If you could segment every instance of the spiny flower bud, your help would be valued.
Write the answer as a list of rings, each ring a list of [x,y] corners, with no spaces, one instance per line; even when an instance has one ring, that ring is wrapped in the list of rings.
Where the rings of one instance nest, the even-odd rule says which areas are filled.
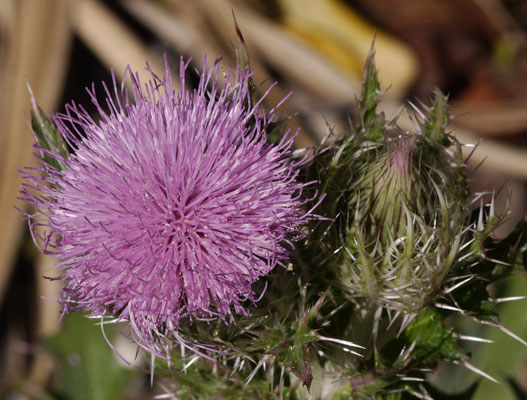
[[[451,183],[457,169],[461,168],[444,147],[422,135],[398,133],[393,135],[387,134],[383,143],[363,152],[357,161],[359,173],[349,188],[348,213],[350,217],[341,264],[341,281],[353,296],[360,295],[369,296],[390,308],[416,308],[424,302],[423,295],[436,289],[452,264],[451,250],[459,248],[463,225],[463,206],[466,187],[456,186]]]
[[[351,208],[358,206],[357,210],[367,210],[372,220],[370,226],[372,235],[380,234],[383,240],[388,240],[392,230],[397,235],[403,230],[404,209],[403,205],[411,206],[412,199],[416,199],[416,203],[413,208],[417,210],[424,208],[420,197],[423,191],[419,178],[413,169],[413,162],[412,158],[416,140],[415,136],[404,135],[387,142],[383,154],[379,154],[372,162],[365,164],[358,185],[358,190],[352,192],[350,203]]]
[[[338,233],[325,232],[323,242],[334,241],[328,248],[337,258],[330,256],[329,268],[334,270],[338,284],[350,299],[365,297],[386,308],[400,310],[417,310],[428,303],[462,254],[463,244],[470,240],[468,225],[469,208],[467,204],[468,194],[460,145],[445,131],[450,117],[447,112],[445,96],[437,89],[432,106],[414,120],[418,132],[404,132],[376,110],[381,93],[376,72],[372,52],[367,60],[362,97],[359,103],[359,124],[353,135],[334,144],[333,160],[329,162],[325,177],[327,214],[335,219],[333,230]]]

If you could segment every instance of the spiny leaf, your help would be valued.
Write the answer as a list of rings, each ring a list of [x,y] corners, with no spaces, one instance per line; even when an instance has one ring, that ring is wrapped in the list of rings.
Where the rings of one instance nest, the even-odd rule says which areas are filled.
[[[302,382],[309,390],[313,378],[311,370],[310,348],[310,344],[317,341],[317,334],[309,327],[307,322],[309,311],[302,315],[297,322],[286,331],[282,330],[276,330],[269,333],[268,338],[269,353],[273,354],[280,363],[292,371]],[[309,315],[310,321],[313,315]]]
[[[439,360],[460,360],[464,358],[458,347],[455,338],[451,329],[447,328],[439,311],[431,308],[424,308],[416,317],[403,332],[403,338],[409,346],[415,342],[415,346],[412,355],[417,362],[430,365]]]
[[[386,123],[384,113],[377,113],[377,107],[381,93],[380,85],[374,58],[374,47],[375,41],[373,41],[366,61],[363,80],[361,98],[359,103],[359,107],[361,115],[360,125],[358,131],[363,133],[365,139],[381,143],[384,138],[385,127]]]
[[[491,298],[487,290],[488,282],[481,279],[475,279],[453,292],[456,303],[462,310],[466,310],[467,314],[478,320],[499,324],[500,322],[498,315],[495,309],[495,303]]]
[[[430,110],[430,118],[425,122],[424,131],[426,137],[443,145],[447,146],[450,142],[445,132],[445,130],[450,120],[450,117],[447,111],[447,97],[442,93],[440,89],[436,88],[434,91],[434,102]]]

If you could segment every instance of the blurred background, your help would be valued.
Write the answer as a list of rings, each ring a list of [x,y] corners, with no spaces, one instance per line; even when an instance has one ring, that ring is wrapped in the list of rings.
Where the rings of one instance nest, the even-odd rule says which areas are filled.
[[[328,131],[345,132],[355,117],[353,105],[360,94],[362,68],[374,34],[380,82],[388,90],[382,107],[390,114],[409,102],[429,104],[431,89],[436,86],[450,95],[451,113],[456,116],[450,128],[462,143],[480,144],[468,162],[474,191],[499,191],[499,207],[510,204],[511,212],[499,235],[506,235],[527,213],[527,0],[423,0],[416,2],[401,0],[261,0],[0,0],[0,291],[0,399],[149,399],[164,392],[162,378],[150,388],[147,365],[139,358],[134,368],[121,365],[100,333],[96,322],[73,314],[59,323],[60,310],[55,302],[40,297],[56,298],[61,284],[41,278],[56,275],[52,259],[39,255],[28,233],[26,220],[12,206],[27,207],[16,199],[20,183],[19,167],[35,165],[31,145],[33,140],[28,124],[30,105],[26,82],[30,84],[41,107],[50,114],[64,110],[64,104],[73,100],[91,109],[85,87],[111,78],[110,69],[120,78],[128,64],[145,76],[145,59],[159,76],[164,74],[163,56],[165,52],[176,73],[179,57],[192,58],[193,67],[201,68],[206,53],[208,65],[221,53],[224,67],[235,66],[234,47],[237,43],[232,15],[233,11],[246,41],[255,78],[264,91],[275,80],[279,84],[264,101],[270,108],[291,91],[295,92],[280,109],[284,117],[292,115],[287,125],[293,130],[302,129],[296,145],[302,147],[319,141]],[[485,381],[463,368],[444,365],[434,383],[447,394],[444,398],[527,399],[527,349],[499,331],[455,320],[467,334],[490,338],[496,343],[467,346],[475,365],[501,381],[500,385]],[[521,338],[527,338],[527,302],[521,301],[500,305],[505,325]],[[526,295],[527,287],[523,279],[511,279],[495,291],[508,296]],[[107,329],[110,337],[123,354],[133,360],[135,351],[116,327]],[[403,112],[398,122],[403,129],[412,129]]]

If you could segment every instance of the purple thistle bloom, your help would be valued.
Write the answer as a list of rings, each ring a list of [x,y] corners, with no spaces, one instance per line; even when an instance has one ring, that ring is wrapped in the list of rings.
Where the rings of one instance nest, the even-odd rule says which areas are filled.
[[[130,101],[127,91],[113,80],[113,94],[103,83],[109,112],[103,110],[93,88],[88,92],[100,115],[100,122],[95,122],[82,107],[72,104],[66,107],[66,114],[57,114],[53,118],[61,134],[75,151],[69,159],[47,152],[67,167],[62,171],[44,163],[42,178],[29,169],[24,170],[25,184],[20,194],[37,208],[37,214],[29,217],[32,232],[43,244],[41,250],[62,260],[58,265],[63,271],[61,278],[65,283],[59,300],[66,311],[86,310],[95,315],[130,320],[132,337],[139,345],[156,354],[162,353],[161,337],[165,336],[184,341],[177,333],[181,319],[227,319],[235,314],[248,314],[243,303],[257,301],[257,294],[250,288],[254,282],[271,271],[288,253],[293,241],[303,236],[300,226],[308,216],[300,207],[306,202],[300,197],[306,184],[296,181],[299,163],[290,160],[293,137],[285,137],[277,146],[266,143],[266,130],[274,115],[251,103],[248,86],[249,72],[238,70],[229,72],[223,90],[218,86],[219,66],[201,73],[198,90],[186,90],[184,77],[188,63],[180,62],[180,93],[174,90],[168,63],[163,81],[152,74],[152,79],[142,88],[138,76],[126,71],[132,81],[134,102]],[[44,235],[35,230],[36,226],[45,226]]]

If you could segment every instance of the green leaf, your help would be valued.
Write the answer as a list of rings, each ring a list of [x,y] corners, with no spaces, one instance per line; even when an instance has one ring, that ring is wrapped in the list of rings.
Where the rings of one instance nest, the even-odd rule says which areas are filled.
[[[291,332],[277,331],[271,332],[268,337],[269,353],[274,355],[280,364],[282,364],[297,376],[309,390],[313,378],[311,370],[311,363],[309,345],[317,340],[316,334],[306,325],[298,322]]]
[[[321,296],[315,305],[301,315],[296,322],[292,323],[289,328],[285,327],[281,329],[274,330],[266,334],[267,351],[275,356],[278,361],[296,375],[309,390],[313,379],[311,368],[310,345],[318,340],[318,334],[309,326],[315,323],[316,318],[324,301],[324,296]]]
[[[79,313],[72,313],[64,318],[63,329],[58,335],[45,341],[44,346],[58,362],[60,379],[58,385],[52,389],[58,397],[65,400],[110,400],[120,398],[124,390],[126,384],[135,372],[124,368],[117,363],[116,356],[102,335],[100,326],[92,319],[87,319]],[[105,325],[105,334],[111,339],[115,330],[115,325]]]
[[[460,288],[458,291],[454,292],[454,296],[459,307],[467,312],[471,316],[477,320],[491,322],[496,324],[500,323],[499,317],[495,309],[495,303],[489,295],[487,291],[487,286],[489,282],[479,279],[475,279],[474,281],[467,284],[465,288]]]
[[[403,337],[409,347],[415,341],[415,346],[412,352],[412,356],[419,363],[430,365],[441,359],[447,361],[462,360],[463,356],[458,347],[455,339],[452,330],[446,327],[441,314],[437,310],[430,308],[424,308],[416,317],[403,332]]]

